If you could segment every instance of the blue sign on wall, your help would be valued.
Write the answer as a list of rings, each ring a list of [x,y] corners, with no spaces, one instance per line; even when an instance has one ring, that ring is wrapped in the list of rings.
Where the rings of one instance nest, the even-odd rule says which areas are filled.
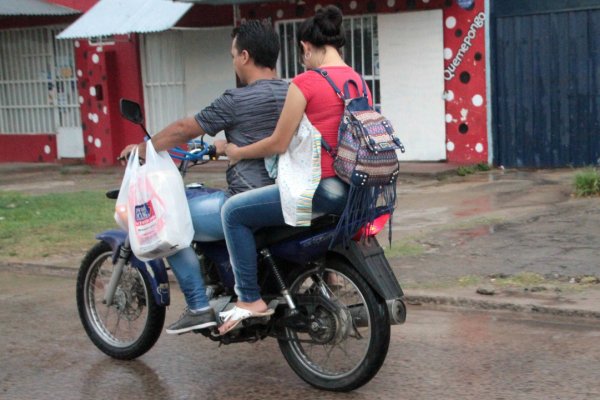
[[[457,0],[458,5],[462,8],[465,9],[469,10],[473,8],[474,4],[474,0]]]

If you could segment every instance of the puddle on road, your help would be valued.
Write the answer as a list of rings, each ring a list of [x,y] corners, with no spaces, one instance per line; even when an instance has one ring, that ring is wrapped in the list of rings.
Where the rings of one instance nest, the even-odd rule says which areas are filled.
[[[450,231],[450,235],[459,238],[459,239],[470,240],[481,237],[492,235],[497,232],[497,224],[491,224],[489,225],[485,225],[467,229],[463,229],[455,230]]]
[[[486,214],[497,209],[494,206],[493,195],[484,195],[464,201],[461,205],[460,208],[454,211],[454,215],[458,217],[468,217]]]
[[[511,186],[502,188],[494,188],[494,191],[477,196],[467,199],[458,204],[452,214],[457,217],[469,217],[485,215],[495,211],[521,207],[542,206],[550,204],[554,204],[566,201],[570,198],[570,190],[565,186],[554,182],[550,184],[546,183],[537,183],[526,185],[522,187],[515,187]]]

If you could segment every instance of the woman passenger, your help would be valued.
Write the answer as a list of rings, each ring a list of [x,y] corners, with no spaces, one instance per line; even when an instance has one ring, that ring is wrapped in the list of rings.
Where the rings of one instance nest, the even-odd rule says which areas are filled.
[[[315,15],[304,21],[299,28],[297,36],[298,44],[307,71],[296,76],[290,85],[283,109],[273,135],[250,145],[240,147],[228,143],[225,152],[232,164],[244,159],[262,158],[286,152],[304,114],[333,149],[337,148],[339,126],[344,110],[344,104],[324,77],[309,69],[317,68],[324,70],[338,87],[342,87],[348,79],[361,83],[361,76],[345,63],[340,52],[345,43],[341,11],[332,4],[318,10]],[[257,260],[256,245],[253,233],[261,227],[285,225],[278,186],[271,185],[234,196],[225,203],[222,209],[223,227],[236,282],[235,289],[238,296],[236,307],[221,315],[225,323],[220,328],[221,335],[228,332],[246,318],[273,314],[261,297],[257,277]],[[321,150],[321,181],[313,198],[313,213],[339,214],[344,210],[349,187],[337,177],[333,168],[333,158],[327,151]]]

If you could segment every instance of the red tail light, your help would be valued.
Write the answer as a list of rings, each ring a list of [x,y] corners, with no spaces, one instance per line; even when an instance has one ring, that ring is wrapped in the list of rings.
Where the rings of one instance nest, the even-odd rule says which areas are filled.
[[[354,235],[353,240],[358,240],[364,236],[374,236],[378,234],[384,228],[386,223],[390,220],[390,214],[384,214],[374,219],[373,223],[369,223],[360,228],[356,234]]]

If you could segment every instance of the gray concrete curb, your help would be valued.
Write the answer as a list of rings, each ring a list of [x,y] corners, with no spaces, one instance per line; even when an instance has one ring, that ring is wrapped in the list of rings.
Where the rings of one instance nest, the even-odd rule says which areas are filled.
[[[592,319],[600,319],[600,312],[588,310],[574,309],[568,309],[556,307],[541,306],[534,304],[520,304],[507,302],[487,301],[485,300],[460,297],[411,295],[404,296],[408,305],[419,305],[424,304],[481,310],[507,311],[523,313],[530,313],[550,315],[555,316],[572,317]]]
[[[475,310],[507,311],[521,313],[527,313],[565,317],[570,317],[600,320],[600,312],[588,310],[576,309],[568,309],[556,307],[551,307],[532,304],[521,304],[506,302],[490,301],[479,299],[464,297],[452,297],[440,295],[405,295],[405,301],[410,306],[428,305],[443,306],[466,309]],[[34,275],[56,276],[66,278],[76,278],[79,270],[75,268],[29,263],[0,263],[0,271],[13,272]],[[175,278],[170,274],[170,281],[176,284]]]

